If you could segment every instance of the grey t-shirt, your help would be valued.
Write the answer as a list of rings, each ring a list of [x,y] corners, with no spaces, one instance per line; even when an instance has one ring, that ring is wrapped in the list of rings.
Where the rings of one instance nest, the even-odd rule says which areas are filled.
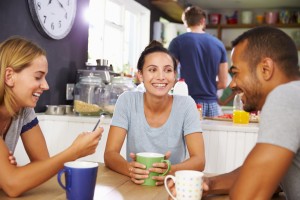
[[[300,81],[294,81],[289,83],[279,86],[270,93],[267,98],[262,110],[261,114],[261,118],[259,131],[258,136],[258,143],[267,143],[279,146],[287,149],[295,153],[295,156],[290,167],[289,167],[288,171],[281,182],[282,188],[286,195],[289,200],[300,200],[300,123],[299,119],[300,113]]]
[[[158,128],[150,127],[145,117],[144,110],[144,93],[138,92],[126,92],[120,95],[116,103],[111,125],[123,128],[127,130],[127,160],[130,161],[129,153],[148,152],[154,152],[164,154],[168,151],[171,151],[171,156],[169,160],[174,164],[182,162],[186,157],[186,149],[185,136],[192,133],[198,132],[199,135],[202,132],[199,112],[197,111],[195,101],[189,96],[180,96],[174,95],[172,109],[170,115],[165,124]]]
[[[5,142],[8,147],[9,150],[13,152],[14,152],[19,138],[21,134],[25,132],[38,124],[38,120],[35,113],[33,108],[26,108],[22,110],[21,110],[18,116],[14,117],[12,122],[7,133],[5,138]]]

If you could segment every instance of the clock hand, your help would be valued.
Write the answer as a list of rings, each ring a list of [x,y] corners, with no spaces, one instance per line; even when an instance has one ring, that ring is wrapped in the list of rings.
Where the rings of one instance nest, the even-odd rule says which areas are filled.
[[[58,3],[60,7],[66,11],[64,7],[63,8],[63,4],[59,1],[57,0]]]
[[[48,5],[52,3],[52,0],[49,0]]]

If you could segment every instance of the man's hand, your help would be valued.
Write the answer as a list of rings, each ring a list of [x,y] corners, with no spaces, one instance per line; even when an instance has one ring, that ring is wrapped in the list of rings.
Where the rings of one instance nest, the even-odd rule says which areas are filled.
[[[170,179],[167,184],[167,186],[174,197],[176,197],[176,192],[175,185],[172,179]],[[173,200],[173,199],[169,194],[168,200]]]

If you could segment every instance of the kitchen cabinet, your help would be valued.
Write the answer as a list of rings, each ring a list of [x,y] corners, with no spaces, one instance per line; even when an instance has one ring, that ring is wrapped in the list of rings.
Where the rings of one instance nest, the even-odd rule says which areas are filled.
[[[228,172],[240,166],[244,161],[246,157],[256,143],[258,128],[258,123],[251,123],[247,125],[236,125],[231,122],[224,121],[204,120],[201,121],[205,146],[206,166],[204,171],[210,173],[223,173]],[[38,118],[47,143],[50,155],[52,156],[62,151],[71,145],[77,135],[84,131],[91,131],[95,125],[98,119],[97,117],[86,117],[62,115],[62,116],[38,114]],[[107,117],[102,122],[101,126],[104,126],[104,132],[98,146],[95,154],[79,159],[96,162],[104,162],[104,158],[103,156],[106,144],[111,118]],[[29,161],[28,157],[23,147],[21,140],[19,140],[14,154],[19,165],[26,165]],[[121,150],[121,155],[126,159],[126,141],[125,141]]]
[[[281,29],[284,31],[293,38],[293,32],[296,31],[300,31],[300,24],[294,23],[296,24],[221,24],[215,25],[209,24],[206,26],[207,32],[211,33],[220,39],[224,44],[227,50],[231,50],[231,41],[234,39],[243,32],[251,28],[253,28],[259,26],[266,25],[276,27]],[[300,51],[300,47],[298,47],[299,52]]]
[[[99,118],[97,117],[83,117],[72,115],[52,115],[38,114],[39,124],[43,132],[48,148],[50,156],[53,156],[61,152],[70,146],[75,139],[81,132],[90,131],[94,128]],[[101,125],[104,129],[104,132],[95,153],[91,155],[78,159],[80,160],[91,161],[96,162],[100,162],[104,163],[104,152],[109,129],[110,125],[111,117],[102,119]],[[16,158],[18,165],[25,165],[29,163],[29,159],[24,149],[21,138],[18,143],[14,154]],[[121,155],[126,156],[125,142],[121,150]]]
[[[206,165],[204,171],[208,173],[226,173],[231,171],[242,165],[245,159],[256,143],[258,132],[258,123],[250,123],[245,125],[241,124],[240,125],[234,124],[230,121],[203,120],[202,122],[203,133],[205,148]]]

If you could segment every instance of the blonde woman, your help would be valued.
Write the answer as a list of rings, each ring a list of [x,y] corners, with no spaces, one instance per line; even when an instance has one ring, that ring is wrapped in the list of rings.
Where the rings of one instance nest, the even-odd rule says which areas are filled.
[[[46,77],[48,70],[48,65],[45,51],[32,42],[20,37],[14,37],[8,39],[0,44],[0,187],[9,197],[16,197],[46,181],[54,175],[62,168],[64,163],[94,153],[104,129],[100,128],[91,133],[83,133],[78,136],[70,147],[64,151],[50,158],[44,137],[41,130],[35,113],[33,109],[43,92],[49,89]],[[21,138],[31,162],[25,166],[17,166],[14,159],[11,155],[14,151],[19,138]]]

